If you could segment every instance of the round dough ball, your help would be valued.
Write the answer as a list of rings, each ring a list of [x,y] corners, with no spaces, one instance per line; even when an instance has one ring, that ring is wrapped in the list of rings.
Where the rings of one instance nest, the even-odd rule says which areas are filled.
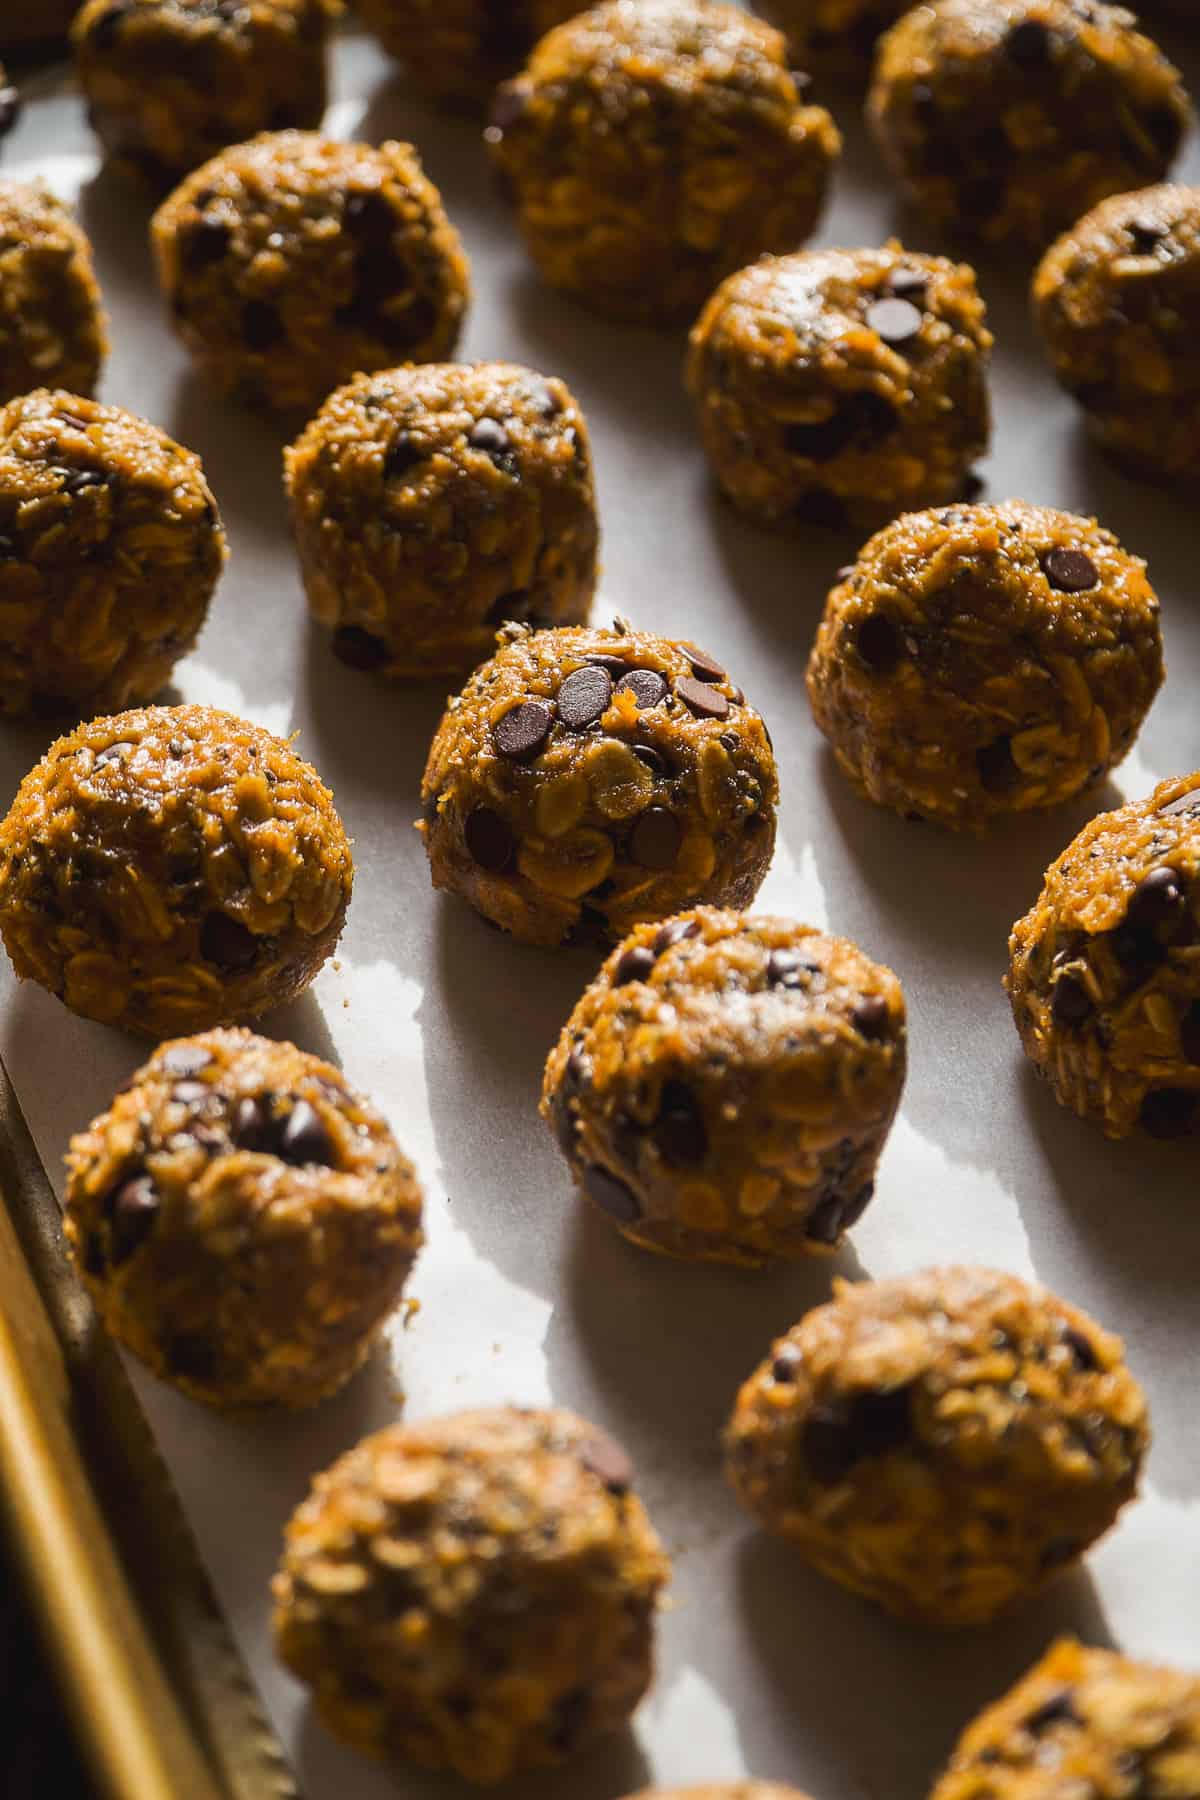
[[[88,118],[109,158],[160,191],[222,149],[263,131],[319,125],[326,106],[325,54],[330,14],[327,0],[151,0],[86,0],[72,28],[76,75],[88,105]]]
[[[985,1710],[966,1728],[930,1800],[1058,1800],[1135,1793],[1163,1800],[1200,1794],[1200,1677],[1136,1662],[1114,1651],[1086,1648],[1072,1638],[1060,1639],[1006,1695]]]
[[[550,29],[583,9],[580,0],[354,0],[356,13],[391,55],[403,61],[412,85],[424,100],[476,111],[485,105],[499,81],[515,73],[537,40]]]
[[[792,59],[802,68],[819,70],[823,78],[860,83],[867,77],[880,35],[908,9],[913,0],[760,0],[757,9],[786,34]]]
[[[906,1009],[899,980],[851,942],[781,919],[705,909],[639,927],[612,953],[573,1011],[546,1065],[541,1110],[583,1191],[634,1243],[675,1257],[756,1265],[834,1249],[872,1198],[874,1170],[899,1102],[906,1064]]]
[[[0,712],[12,715],[64,709],[81,715],[111,711],[155,695],[196,640],[226,559],[225,535],[199,458],[140,417],[74,394],[39,390],[0,408]]]
[[[686,372],[703,443],[719,485],[738,510],[759,524],[875,527],[905,509],[952,500],[971,485],[970,464],[987,450],[990,427],[987,373],[992,338],[973,272],[968,266],[910,252],[894,240],[879,250],[823,250],[763,259],[730,277],[710,298],[691,333]]]
[[[107,1329],[159,1375],[196,1399],[220,1408],[311,1404],[342,1386],[366,1358],[379,1326],[398,1300],[421,1244],[421,1196],[413,1171],[382,1116],[328,1063],[293,1046],[237,1030],[219,1030],[162,1045],[99,1117],[70,1143],[65,1210],[66,1238]]]
[[[1011,501],[903,516],[872,539],[829,596],[808,666],[808,692],[815,721],[832,745],[838,764],[862,796],[913,818],[933,820],[956,829],[983,830],[996,816],[1063,803],[1126,756],[1164,676],[1159,607],[1141,559],[1131,556],[1095,520]]]
[[[89,396],[93,391],[109,346],[105,319],[89,241],[69,208],[40,183],[1,181],[0,186],[0,402],[50,384]]]
[[[353,867],[349,841],[327,788],[289,744],[243,719],[202,705],[146,708],[90,721],[54,743],[22,783],[0,830],[0,931],[18,977],[35,979],[81,1015],[155,1038],[230,1023],[282,1006],[305,989],[336,946],[350,897]]]
[[[567,1411],[500,1408],[391,1427],[368,1437],[319,1477],[289,1523],[281,1568],[274,1581],[276,1645],[283,1662],[313,1690],[317,1713],[335,1736],[388,1761],[404,1758],[487,1784],[538,1765],[555,1764],[626,1722],[652,1678],[655,1611],[671,1566],[632,1487],[634,1472],[625,1452],[600,1430]]]
[[[1006,987],[1024,1049],[1063,1105],[1100,1125],[1109,1137],[1124,1137],[1139,1126],[1156,1138],[1180,1137],[1200,1130],[1200,967],[1195,958],[1200,935],[1200,773],[1164,780],[1150,797],[1093,818],[1049,869],[1038,902],[1012,929]]]
[[[286,482],[300,561],[312,615],[333,630],[333,653],[353,666],[402,677],[461,676],[492,654],[497,625],[513,619],[541,627],[583,622],[595,584],[598,534],[587,425],[566,384],[512,363],[420,365],[362,377],[333,393],[285,457]]]
[[[536,45],[524,74],[498,90],[485,139],[513,199],[526,246],[546,281],[609,318],[665,323],[689,320],[720,278],[763,251],[788,249],[810,236],[821,211],[828,177],[840,151],[840,136],[826,110],[803,104],[779,33],[738,9],[701,0],[611,0],[559,26]]]
[[[933,0],[908,11],[880,42],[868,104],[868,122],[905,197],[938,231],[1039,249],[1105,196],[1163,178],[1177,153],[1191,114],[1180,75],[1125,8],[1092,0]]]
[[[253,405],[286,414],[313,411],[332,389],[359,372],[440,359],[452,352],[469,298],[468,264],[459,240],[412,146],[390,141],[378,146],[337,142],[310,132],[269,133],[223,152],[188,176],[153,216],[152,234],[159,278],[179,333],[207,376]]]
[[[1035,316],[1058,381],[1081,404],[1091,436],[1132,475],[1194,489],[1200,480],[1200,188],[1162,185],[1108,199],[1090,212],[1048,251],[1036,274],[1033,289]]]
[[[942,1268],[877,1283],[835,1281],[833,1301],[810,1312],[782,1338],[742,1389],[726,1435],[727,1471],[740,1500],[765,1526],[795,1546],[819,1571],[904,1618],[944,1628],[988,1622],[1075,1560],[1110,1527],[1135,1490],[1149,1438],[1145,1397],[1123,1361],[1122,1344],[1077,1308],[1011,1275],[973,1268]]]
[[[765,724],[718,662],[692,645],[634,631],[620,622],[612,631],[566,628],[533,633],[518,625],[502,629],[500,649],[450,702],[433,740],[422,784],[423,831],[434,886],[458,892],[486,917],[522,941],[550,946],[575,935],[620,938],[641,920],[661,919],[695,902],[747,906],[763,880],[773,851],[778,780]]]

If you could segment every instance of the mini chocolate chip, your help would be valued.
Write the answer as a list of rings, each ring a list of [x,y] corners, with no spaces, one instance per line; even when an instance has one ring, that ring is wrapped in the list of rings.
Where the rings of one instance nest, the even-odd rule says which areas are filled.
[[[652,805],[639,815],[630,833],[628,843],[630,858],[641,867],[658,870],[667,870],[674,866],[683,834],[681,823],[668,808]]]
[[[661,675],[649,669],[636,668],[627,672],[616,684],[616,692],[627,692],[633,695],[638,710],[644,711],[658,704],[667,693],[667,684]]]
[[[881,1456],[906,1444],[911,1436],[911,1387],[904,1386],[894,1389],[863,1392],[814,1406],[806,1422],[801,1437],[802,1453],[815,1482],[829,1486],[843,1479],[861,1460]]]
[[[1067,1026],[1080,1024],[1089,1017],[1093,1009],[1093,1003],[1089,990],[1079,975],[1067,971],[1060,975],[1052,986],[1050,1003],[1052,1016],[1056,1023]]]
[[[310,1103],[300,1099],[292,1108],[283,1123],[279,1133],[277,1153],[282,1160],[295,1166],[318,1165],[332,1168],[336,1166],[336,1150],[332,1139],[321,1117]]]
[[[499,422],[493,418],[485,416],[475,423],[469,432],[467,441],[472,447],[482,450],[490,456],[500,455],[510,451],[512,447],[511,440],[507,432]]]
[[[503,818],[491,808],[481,806],[473,809],[464,822],[464,841],[469,854],[479,866],[492,873],[501,873],[510,865],[515,852],[515,842],[511,829]]]
[[[176,1083],[171,1092],[171,1100],[189,1106],[206,1101],[214,1091],[209,1084],[193,1080],[184,1080]]]
[[[213,1060],[211,1052],[200,1046],[184,1042],[172,1045],[160,1052],[156,1060],[158,1068],[174,1076],[185,1077],[194,1076],[211,1064]]]
[[[415,467],[427,460],[427,453],[419,441],[406,431],[400,430],[396,434],[386,452],[383,463],[383,476],[385,480],[402,479]]]
[[[1088,554],[1080,550],[1059,547],[1046,552],[1040,559],[1043,571],[1051,586],[1057,590],[1068,593],[1084,592],[1096,586],[1099,581],[1099,572]]]
[[[232,234],[229,226],[221,219],[201,215],[181,237],[181,257],[190,272],[197,273],[223,259],[228,250]]]
[[[1072,1702],[1072,1690],[1065,1685],[1055,1691],[1023,1720],[1025,1729],[1035,1735],[1054,1723],[1069,1722],[1077,1725],[1083,1723]]]
[[[975,760],[981,784],[987,792],[1001,792],[1011,787],[1017,778],[1019,773],[1012,754],[1010,737],[1006,735],[976,749]]]
[[[1015,25],[1009,30],[1004,41],[1005,53],[1014,64],[1023,70],[1030,70],[1045,67],[1051,59],[1051,40],[1046,27],[1039,20],[1031,19]]]
[[[1181,1021],[1180,1030],[1181,1048],[1186,1059],[1193,1064],[1200,1065],[1200,1001],[1193,1001]]]
[[[675,683],[675,693],[696,717],[723,719],[729,715],[730,703],[726,697],[706,682],[687,677],[678,677]]]
[[[668,779],[672,773],[665,757],[655,747],[647,745],[632,745],[632,754],[648,768],[654,775]]]
[[[584,1169],[582,1179],[586,1193],[595,1204],[619,1222],[631,1223],[640,1217],[641,1209],[639,1202],[627,1184],[599,1165],[592,1164]]]
[[[1150,871],[1135,888],[1128,904],[1125,923],[1134,930],[1160,933],[1179,922],[1187,910],[1187,898],[1181,878],[1173,868],[1165,866]]]
[[[771,950],[767,960],[766,975],[768,986],[795,989],[806,986],[806,977],[812,970],[798,952],[786,949]]]
[[[352,191],[346,195],[343,210],[343,223],[356,239],[387,247],[400,220],[380,188]]]
[[[653,950],[656,957],[660,956],[677,943],[698,936],[701,929],[699,920],[676,918],[667,921],[660,926],[653,942]]]
[[[854,634],[854,646],[860,658],[874,674],[886,674],[895,669],[903,656],[903,642],[898,628],[884,614],[874,613],[863,619]]]
[[[808,422],[794,422],[784,427],[784,447],[789,453],[815,461],[829,461],[859,437],[875,442],[895,430],[897,416],[890,402],[873,390],[863,389],[848,395],[831,415],[824,420]]]
[[[108,474],[102,471],[91,469],[71,469],[57,471],[61,476],[62,491],[69,495],[76,495],[89,489],[107,486],[110,478]]]
[[[493,740],[499,753],[509,760],[524,761],[535,757],[544,745],[553,721],[553,713],[550,705],[539,699],[519,703],[501,716],[492,729]]]
[[[200,951],[204,959],[228,971],[249,968],[257,960],[259,939],[239,921],[222,912],[213,910],[206,914],[200,932]]]
[[[578,1453],[584,1468],[597,1477],[612,1494],[622,1496],[632,1488],[636,1476],[631,1458],[625,1448],[606,1433],[596,1430],[580,1445]]]
[[[890,1027],[890,1012],[886,1001],[882,996],[873,995],[862,998],[854,1007],[851,1016],[851,1021],[860,1034],[870,1040],[880,1040],[888,1035]]]
[[[880,299],[870,306],[865,316],[865,324],[887,344],[898,345],[907,343],[919,334],[923,323],[923,313],[907,299],[896,297]]]
[[[788,1345],[784,1347],[774,1358],[771,1371],[772,1379],[782,1385],[793,1385],[803,1363],[802,1353],[796,1347]]]
[[[219,1360],[216,1348],[210,1339],[200,1333],[181,1333],[171,1339],[164,1349],[164,1356],[169,1370],[176,1375],[200,1384],[211,1384],[217,1377]]]
[[[579,668],[567,676],[560,687],[556,698],[559,716],[564,725],[572,731],[584,731],[599,720],[611,701],[613,690],[612,679],[605,669],[594,665]]]
[[[1163,1087],[1149,1089],[1142,1100],[1139,1117],[1142,1128],[1152,1137],[1165,1140],[1178,1138],[1188,1134],[1195,1121],[1199,1095],[1196,1089]]]
[[[342,663],[356,670],[367,672],[379,669],[388,661],[390,654],[389,648],[384,640],[358,626],[342,626],[335,631],[331,644],[332,652]]]
[[[270,303],[259,299],[252,299],[243,305],[240,318],[240,332],[246,348],[252,352],[261,353],[270,349],[280,342],[285,334],[282,320],[276,307]]]
[[[923,303],[928,287],[930,277],[924,270],[909,268],[901,268],[893,271],[888,278],[887,287],[893,295],[911,300],[915,305]]]
[[[703,1160],[708,1150],[708,1134],[702,1108],[694,1092],[687,1083],[677,1078],[670,1078],[662,1084],[659,1112],[651,1131],[652,1137],[660,1152],[669,1163],[693,1165]]]
[[[235,1147],[249,1151],[264,1151],[270,1146],[273,1135],[273,1120],[268,1096],[248,1097],[239,1100],[234,1110],[231,1131],[231,1137]]]
[[[1063,1329],[1062,1340],[1070,1350],[1078,1367],[1085,1372],[1092,1372],[1098,1370],[1100,1365],[1094,1346],[1087,1336],[1074,1328],[1068,1326]]]
[[[144,1174],[127,1180],[116,1189],[106,1206],[110,1222],[110,1254],[113,1265],[117,1266],[128,1260],[145,1240],[153,1228],[161,1206],[161,1202],[153,1180]]]
[[[632,981],[641,981],[654,969],[656,957],[654,951],[644,946],[635,946],[626,951],[618,961],[612,979],[612,985],[620,986]]]
[[[690,645],[685,645],[694,676],[702,682],[715,683],[726,679],[726,672],[722,665],[706,653]]]
[[[1128,223],[1127,228],[1130,235],[1132,248],[1136,254],[1145,255],[1152,253],[1162,241],[1164,234],[1163,228],[1151,220],[1133,220]]]
[[[137,747],[133,741],[121,740],[105,747],[95,757],[94,767],[98,769],[113,763],[120,764],[123,760],[125,753]]]

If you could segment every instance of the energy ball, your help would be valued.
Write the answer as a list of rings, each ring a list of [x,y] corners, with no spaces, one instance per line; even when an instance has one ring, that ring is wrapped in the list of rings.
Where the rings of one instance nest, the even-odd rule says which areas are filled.
[[[566,384],[512,363],[420,365],[362,377],[333,393],[285,458],[286,482],[299,556],[312,615],[333,631],[333,654],[355,667],[411,678],[464,674],[493,653],[497,625],[513,619],[541,627],[580,623],[586,618],[596,578],[597,523],[587,427]]]
[[[1093,818],[1049,869],[1038,902],[1012,929],[1006,987],[1024,1049],[1061,1103],[1117,1139],[1139,1128],[1158,1138],[1181,1137],[1200,1129],[1200,893],[1200,773],[1164,780],[1150,797]]]
[[[378,146],[333,141],[310,132],[271,132],[225,151],[189,175],[153,216],[152,235],[159,279],[179,333],[206,375],[248,403],[280,414],[311,413],[334,388],[361,371],[385,369],[406,361],[438,361],[453,350],[469,297],[468,265],[458,237],[412,146],[390,141]]]
[[[523,626],[504,627],[496,655],[473,674],[461,694],[451,700],[434,737],[422,784],[423,834],[434,886],[458,892],[485,917],[525,942],[552,946],[570,937],[620,938],[642,920],[660,920],[697,901],[744,907],[760,887],[773,851],[778,780],[765,723],[719,663],[694,645],[634,631],[620,621],[612,631],[570,627],[533,633]]]
[[[1200,1792],[1200,1677],[1133,1661],[1114,1651],[1086,1648],[1071,1638],[1060,1639],[1005,1696],[982,1712],[965,1730],[930,1800],[1066,1800],[1066,1796],[1145,1795],[1150,1800],[1189,1800]]]
[[[840,152],[840,138],[828,111],[803,103],[781,34],[741,10],[700,0],[611,0],[558,26],[538,43],[523,74],[498,90],[485,139],[505,185],[511,192],[527,249],[547,282],[609,318],[666,324],[690,320],[719,279],[763,251],[790,249],[811,235],[819,216],[830,171]]]
[[[100,1116],[70,1143],[65,1210],[66,1237],[106,1328],[157,1374],[197,1400],[222,1408],[311,1404],[342,1386],[365,1359],[381,1323],[397,1301],[422,1242],[420,1189],[384,1118],[330,1064],[291,1045],[237,1030],[219,1030],[162,1045]]]
[[[77,715],[110,712],[157,694],[198,636],[226,559],[225,534],[199,458],[140,417],[74,394],[39,390],[0,407],[0,713],[11,715],[68,710]]]
[[[990,428],[987,371],[992,338],[973,271],[965,265],[907,251],[894,240],[879,250],[823,250],[762,259],[730,277],[712,294],[690,335],[686,375],[705,449],[723,494],[747,517],[764,526],[824,525],[872,529],[903,510],[952,500],[972,484],[971,464],[987,450]]]
[[[312,1689],[317,1713],[336,1737],[387,1761],[406,1759],[486,1784],[540,1765],[557,1764],[624,1723],[651,1684],[655,1612],[670,1571],[668,1558],[632,1488],[635,1473],[624,1450],[605,1434],[568,1411],[498,1408],[388,1428],[368,1437],[320,1476],[288,1526],[282,1564],[274,1582],[276,1647],[283,1662]]]
[[[327,788],[289,744],[243,719],[202,705],[146,708],[92,720],[56,742],[25,778],[0,829],[0,934],[19,978],[33,978],[81,1015],[153,1038],[249,1019],[294,998],[308,986],[337,943],[350,897],[353,867],[349,841]]]
[[[1145,1399],[1123,1360],[1122,1344],[1079,1309],[1009,1274],[973,1268],[942,1268],[877,1283],[836,1281],[833,1301],[810,1312],[782,1338],[740,1392],[726,1438],[728,1476],[743,1505],[823,1573],[902,1618],[941,1628],[986,1623],[1073,1562],[1110,1527],[1135,1490],[1149,1438]]]
[[[583,9],[580,0],[355,0],[355,11],[389,53],[403,62],[412,84],[426,100],[468,110],[480,110],[502,79],[515,73],[537,40],[553,27]]]
[[[1162,185],[1103,201],[1052,247],[1039,267],[1033,285],[1035,318],[1059,383],[1082,407],[1090,434],[1130,475],[1193,489],[1200,480],[1200,188]]]
[[[1097,522],[1060,511],[1011,502],[905,515],[873,538],[829,595],[808,666],[808,692],[815,721],[832,745],[839,766],[862,796],[911,817],[978,832],[1000,815],[1061,804],[1098,779],[1127,755],[1164,676],[1159,607],[1141,559],[1131,556]]]
[[[815,68],[832,79],[861,82],[867,77],[880,35],[907,10],[912,0],[761,0],[758,9],[785,33],[792,58],[804,69]]]
[[[88,118],[109,158],[161,191],[230,144],[237,144],[264,130],[318,126],[326,106],[325,52],[331,9],[326,0],[86,0],[71,31],[77,77],[88,105]]]
[[[636,1244],[674,1257],[755,1265],[833,1250],[871,1200],[875,1167],[897,1108],[905,1075],[907,1015],[900,982],[852,943],[782,919],[706,909],[638,927],[613,952],[576,1006],[546,1064],[541,1110],[584,1193]]]
[[[0,181],[0,402],[50,384],[89,396],[93,391],[108,349],[106,323],[88,239],[69,208],[40,183]]]
[[[868,104],[868,121],[904,196],[934,228],[949,234],[1039,249],[1104,197],[1162,179],[1175,157],[1191,114],[1180,75],[1125,8],[1090,0],[933,0],[908,11],[880,42]]]

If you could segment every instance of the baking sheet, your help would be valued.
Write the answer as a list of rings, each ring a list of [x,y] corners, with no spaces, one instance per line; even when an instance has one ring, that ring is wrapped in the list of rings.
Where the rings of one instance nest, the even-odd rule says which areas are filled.
[[[781,832],[774,865],[757,904],[848,933],[899,971],[909,996],[911,1075],[871,1208],[837,1261],[760,1275],[676,1266],[637,1252],[578,1204],[536,1106],[543,1058],[597,960],[589,951],[538,952],[511,945],[455,900],[434,895],[411,819],[441,692],[385,686],[341,667],[307,624],[280,493],[278,432],[215,398],[169,333],[152,282],[143,208],[97,166],[79,102],[48,81],[6,148],[3,173],[39,172],[78,207],[94,242],[115,341],[101,396],[143,413],[201,452],[226,520],[232,557],[199,648],[179,667],[176,697],[223,706],[298,740],[332,786],[356,845],[356,892],[336,964],[266,1027],[336,1061],[381,1104],[422,1171],[429,1241],[410,1288],[422,1307],[343,1394],[306,1416],[233,1421],[208,1414],[133,1368],[140,1392],[237,1635],[309,1800],[384,1800],[393,1782],[330,1740],[270,1653],[268,1587],[284,1521],[316,1471],[367,1431],[396,1418],[503,1401],[569,1404],[620,1435],[639,1463],[641,1490],[676,1559],[672,1605],[662,1621],[659,1679],[629,1733],[566,1769],[521,1780],[512,1794],[614,1800],[641,1785],[769,1775],[829,1800],[917,1800],[967,1717],[1009,1683],[1058,1630],[1200,1668],[1200,1456],[1195,1429],[1200,1225],[1196,1145],[1111,1144],[1058,1108],[1024,1063],[999,985],[1009,924],[1035,897],[1043,868],[1091,813],[1200,763],[1200,637],[1194,523],[1186,504],[1125,482],[1091,454],[1032,343],[1019,267],[981,267],[995,332],[996,443],[985,490],[1095,512],[1147,559],[1163,603],[1169,677],[1136,750],[1097,798],[969,843],[903,822],[854,798],[812,727],[803,691],[804,660],[832,573],[858,546],[834,534],[779,541],[742,524],[714,499],[681,389],[679,339],[600,323],[539,287],[492,192],[474,129],[421,109],[367,40],[348,33],[336,48],[332,135],[416,140],[472,255],[476,295],[461,355],[520,359],[569,381],[592,423],[603,531],[604,583],[594,612],[699,641],[725,661],[770,722],[782,774]],[[1123,1334],[1157,1429],[1143,1496],[1086,1564],[1009,1623],[950,1640],[898,1626],[825,1581],[743,1519],[720,1477],[718,1434],[738,1384],[777,1333],[827,1295],[833,1274],[878,1277],[958,1258],[1037,1275]],[[145,1054],[137,1041],[75,1017],[0,969],[0,1048],[53,1181],[66,1143]],[[847,153],[818,243],[875,243],[905,223],[907,243],[934,248],[919,226],[900,220],[846,102]],[[0,731],[3,803],[48,740],[43,726]],[[461,1784],[409,1771],[401,1786],[415,1800],[463,1793]],[[1180,176],[1200,181],[1200,148],[1190,143]]]

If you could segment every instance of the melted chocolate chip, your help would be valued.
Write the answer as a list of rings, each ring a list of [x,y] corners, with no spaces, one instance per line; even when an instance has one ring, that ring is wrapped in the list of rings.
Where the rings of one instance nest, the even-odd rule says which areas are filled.
[[[1125,924],[1136,931],[1150,931],[1162,937],[1169,937],[1173,929],[1182,921],[1188,910],[1186,892],[1182,879],[1172,867],[1164,866],[1150,871],[1135,888],[1128,905]]]
[[[211,1052],[199,1045],[181,1042],[169,1046],[158,1054],[156,1062],[159,1069],[174,1076],[186,1078],[197,1074],[211,1064],[213,1060]]]
[[[246,926],[225,913],[213,910],[206,914],[200,932],[200,952],[204,959],[224,969],[236,971],[249,968],[257,960],[259,940]]]
[[[599,1165],[589,1165],[583,1172],[582,1179],[585,1190],[595,1204],[619,1222],[631,1223],[640,1217],[641,1209],[639,1202],[628,1185]]]
[[[899,630],[884,614],[869,614],[858,626],[854,636],[854,646],[860,658],[874,674],[889,674],[899,663],[903,654],[903,643]]]
[[[657,870],[667,870],[674,866],[683,834],[682,826],[673,813],[665,807],[651,806],[639,815],[629,834],[628,846],[630,858],[641,867]]]
[[[890,1012],[886,1001],[881,995],[864,996],[854,1007],[851,1016],[851,1022],[861,1035],[869,1040],[880,1041],[890,1033]]]
[[[1068,1326],[1063,1328],[1062,1339],[1070,1350],[1079,1369],[1086,1372],[1096,1371],[1100,1365],[1094,1346],[1087,1336],[1073,1327]]]
[[[389,660],[390,652],[387,643],[382,639],[358,626],[342,626],[335,631],[331,643],[333,654],[348,667],[365,672],[371,672],[379,669]]]
[[[676,1077],[663,1082],[658,1116],[651,1130],[651,1135],[660,1152],[667,1161],[674,1164],[693,1165],[703,1160],[708,1148],[707,1128],[700,1103],[688,1084]]]
[[[1164,1087],[1150,1089],[1143,1098],[1139,1116],[1140,1124],[1149,1136],[1164,1140],[1175,1139],[1187,1135],[1195,1123],[1200,1094],[1196,1089]]]
[[[585,1469],[597,1477],[612,1494],[619,1496],[626,1494],[633,1486],[635,1475],[633,1463],[625,1448],[606,1433],[596,1430],[580,1445],[578,1455]]]
[[[638,668],[629,671],[617,682],[616,691],[631,693],[639,710],[644,711],[658,704],[667,693],[667,683],[657,672],[647,669]]]
[[[696,717],[723,719],[729,715],[730,703],[725,696],[706,682],[687,677],[679,677],[675,683],[675,693]]]
[[[1068,971],[1058,977],[1052,986],[1050,1006],[1053,1019],[1060,1025],[1069,1026],[1080,1024],[1090,1016],[1093,1006],[1089,990],[1081,977]]]
[[[894,1389],[864,1392],[813,1407],[802,1432],[802,1452],[813,1479],[823,1485],[831,1485],[843,1479],[860,1461],[885,1454],[906,1444],[911,1436],[911,1388],[907,1386]]]
[[[1090,556],[1084,551],[1060,547],[1050,550],[1041,557],[1041,566],[1050,585],[1057,590],[1068,593],[1080,593],[1095,587],[1099,581],[1099,573]]]
[[[336,1166],[336,1151],[329,1133],[316,1109],[307,1101],[299,1099],[285,1118],[278,1133],[277,1153],[282,1160],[295,1166],[319,1165],[332,1168]]]
[[[63,492],[69,495],[77,495],[89,489],[104,487],[109,484],[110,477],[106,472],[92,469],[67,469],[57,471],[61,478],[61,487]]]
[[[865,324],[885,342],[894,345],[901,345],[910,341],[919,334],[923,323],[923,313],[907,299],[896,297],[877,300],[867,309]]]
[[[268,302],[258,299],[253,299],[243,304],[240,320],[240,333],[246,348],[252,352],[261,353],[266,352],[282,341],[285,335],[283,323],[277,308]]]
[[[553,712],[550,705],[539,699],[519,703],[503,715],[492,728],[493,741],[499,754],[512,761],[526,761],[536,756],[544,746],[553,721]]]
[[[604,668],[592,665],[579,668],[567,676],[558,691],[557,702],[559,716],[564,725],[572,731],[584,731],[599,720],[610,703],[613,691],[612,678]]]
[[[676,918],[667,921],[660,926],[653,943],[654,954],[657,958],[677,943],[698,936],[701,928],[698,920]]]
[[[613,973],[612,982],[613,986],[620,986],[630,982],[644,980],[654,968],[656,959],[654,951],[644,946],[635,946],[626,951],[619,960]]]
[[[126,1180],[109,1197],[106,1208],[110,1224],[110,1254],[112,1265],[118,1266],[128,1260],[146,1239],[154,1227],[162,1203],[154,1183],[148,1175],[142,1174]]]
[[[507,869],[515,853],[515,840],[507,823],[491,808],[481,806],[475,808],[464,821],[464,841],[469,854],[480,867],[492,873],[500,873]]]
[[[656,776],[668,779],[672,774],[672,770],[663,754],[653,746],[645,745],[631,745],[633,755]]]

